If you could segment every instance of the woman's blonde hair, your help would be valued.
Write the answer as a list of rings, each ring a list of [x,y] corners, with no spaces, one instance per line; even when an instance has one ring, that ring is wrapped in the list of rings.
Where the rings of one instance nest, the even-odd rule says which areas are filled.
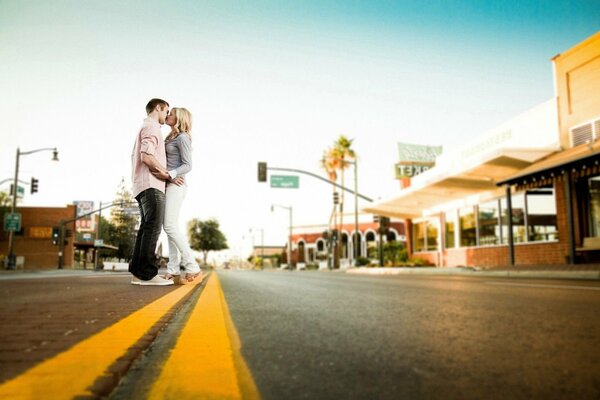
[[[191,137],[192,123],[192,114],[185,108],[177,108],[175,107],[171,109],[171,113],[174,113],[176,120],[176,122],[172,129],[171,133],[168,135],[167,140],[176,138],[181,132],[189,133]]]

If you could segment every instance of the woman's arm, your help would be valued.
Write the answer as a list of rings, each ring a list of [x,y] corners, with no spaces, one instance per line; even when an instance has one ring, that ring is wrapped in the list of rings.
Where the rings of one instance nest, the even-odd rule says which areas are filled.
[[[183,133],[180,134],[176,143],[178,147],[181,161],[181,165],[175,169],[168,172],[170,176],[173,179],[178,176],[184,175],[191,171],[192,167],[192,152],[191,139],[188,134]]]

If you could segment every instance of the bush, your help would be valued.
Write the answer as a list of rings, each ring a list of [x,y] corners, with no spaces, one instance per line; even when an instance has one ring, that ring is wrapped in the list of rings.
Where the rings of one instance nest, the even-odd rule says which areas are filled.
[[[317,263],[311,262],[306,264],[306,269],[309,270],[318,270],[319,266]]]
[[[386,242],[383,246],[384,265],[388,266],[399,265],[407,262],[409,257],[408,256],[408,251],[402,243],[395,241],[391,242]],[[372,248],[372,258],[379,260],[379,255],[378,248]]]
[[[356,264],[359,266],[366,266],[370,264],[370,259],[365,257],[358,257],[356,261]]]
[[[417,257],[410,259],[410,264],[413,264],[411,265],[419,267],[422,266],[430,266],[431,264],[430,262],[424,259]]]

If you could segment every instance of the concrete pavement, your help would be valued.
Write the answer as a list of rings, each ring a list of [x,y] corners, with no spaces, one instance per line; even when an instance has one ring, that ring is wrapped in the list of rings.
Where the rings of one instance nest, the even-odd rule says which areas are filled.
[[[535,269],[518,268],[510,269],[486,269],[475,267],[373,267],[360,267],[347,269],[345,273],[352,274],[377,275],[425,275],[460,276],[483,277],[491,278],[495,277],[510,278],[549,279],[600,280],[600,269],[577,270],[577,266],[570,267],[568,266],[557,266],[552,269],[544,269],[540,267]]]

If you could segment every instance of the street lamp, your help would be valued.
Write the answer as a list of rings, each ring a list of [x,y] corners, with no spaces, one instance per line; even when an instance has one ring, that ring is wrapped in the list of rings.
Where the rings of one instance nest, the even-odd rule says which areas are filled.
[[[353,164],[354,168],[354,191],[355,225],[355,229],[356,241],[353,236],[354,252],[354,265],[358,267],[358,260],[360,252],[360,240],[358,218],[358,181],[357,162],[356,158],[352,161],[344,161],[348,163]]]
[[[19,168],[19,164],[20,156],[27,155],[43,151],[53,151],[53,156],[52,161],[58,161],[58,152],[57,148],[42,148],[29,151],[21,152],[19,148],[17,148],[14,180],[13,189],[13,197],[11,207],[11,214],[15,212],[16,208],[17,196],[17,189]],[[16,257],[14,253],[14,231],[10,230],[9,233],[9,246],[8,265],[8,269],[15,269],[16,265]]]
[[[293,227],[292,220],[292,215],[293,211],[292,210],[292,206],[285,206],[276,204],[272,204],[271,207],[271,212],[273,212],[275,207],[286,209],[289,211],[289,228],[288,249],[288,264],[290,268],[291,271],[292,269],[292,255],[291,257],[292,251],[292,225]]]

